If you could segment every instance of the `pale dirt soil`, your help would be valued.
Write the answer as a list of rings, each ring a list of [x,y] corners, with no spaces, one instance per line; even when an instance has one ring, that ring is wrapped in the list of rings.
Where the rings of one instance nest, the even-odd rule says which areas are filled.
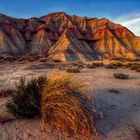
[[[94,69],[82,69],[81,73],[75,75],[80,78],[85,79],[85,82],[87,82],[92,92],[95,104],[96,104],[97,110],[101,115],[96,121],[98,131],[100,135],[100,140],[140,140],[140,124],[140,73],[127,69],[116,69],[114,70],[102,68],[98,68]],[[47,125],[47,129],[41,129],[41,125],[40,120],[36,119],[30,120],[19,120],[10,114],[5,111],[6,110],[4,105],[8,98],[0,98],[0,117],[7,120],[5,123],[0,123],[0,140],[56,140],[69,139],[73,140],[76,139],[72,137],[67,138],[63,138],[60,134],[53,130]],[[20,77],[24,76],[28,79],[41,75],[45,74],[45,72],[50,72],[53,70],[47,66],[43,64],[34,64],[27,63],[25,64],[6,64],[8,65],[0,64],[0,87],[14,87],[15,83],[17,83]],[[113,74],[116,72],[121,72],[128,73],[131,77],[127,80],[120,80],[114,79]],[[110,92],[111,89],[119,91],[117,92]],[[78,139],[82,140],[82,138]]]

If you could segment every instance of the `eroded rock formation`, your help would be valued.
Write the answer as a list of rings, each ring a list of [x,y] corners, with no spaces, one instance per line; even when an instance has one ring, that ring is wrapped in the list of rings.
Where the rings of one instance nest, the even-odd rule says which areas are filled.
[[[130,59],[140,59],[140,37],[135,36],[134,34],[125,27],[124,27],[119,24],[115,24],[108,20],[104,18],[102,19],[81,17],[77,16],[70,16],[62,12],[54,13],[39,18],[21,19],[17,19],[9,17],[5,15],[0,14],[0,56],[11,55],[24,55],[29,54],[36,55],[40,55],[45,53],[48,58],[52,59],[56,59],[64,61],[84,61],[88,60],[109,59],[117,58]]]

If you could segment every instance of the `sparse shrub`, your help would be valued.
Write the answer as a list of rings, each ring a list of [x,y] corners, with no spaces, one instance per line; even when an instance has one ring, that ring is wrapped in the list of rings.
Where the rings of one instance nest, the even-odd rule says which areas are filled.
[[[108,64],[111,66],[113,66],[119,68],[125,66],[125,64],[123,62],[119,61],[112,61]]]
[[[103,66],[103,62],[101,61],[93,61],[95,62],[91,62],[87,63],[87,68],[93,68]]]
[[[17,86],[15,91],[12,95],[11,99],[8,102],[6,106],[7,106],[8,111],[15,115],[16,116],[20,117],[31,118],[39,114],[40,110],[40,104],[41,92],[46,79],[42,77],[37,78],[39,79],[34,79],[30,80],[27,84],[25,82],[25,78],[21,78],[20,81],[20,82]]]
[[[70,135],[71,136],[76,135],[80,135],[84,140],[84,137],[88,137],[88,138],[92,135],[96,137],[97,135],[95,123],[93,119],[94,118],[95,112],[93,108],[93,104],[91,99],[89,96],[87,88],[83,83],[83,81],[79,80],[76,78],[71,78],[74,76],[71,74],[60,72],[55,72],[48,76],[47,77],[47,81],[43,91],[41,103],[41,110],[42,120],[43,124],[48,123],[53,127],[57,129],[66,135]]]
[[[105,68],[110,69],[117,69],[117,67],[111,64],[107,64],[105,67]]]
[[[115,69],[123,67],[124,69],[125,64],[123,62],[119,61],[111,61],[110,63],[106,65],[106,68],[111,69]]]
[[[140,63],[136,62],[128,62],[124,64],[126,65],[125,66],[129,68],[133,67],[131,66],[135,66],[139,65],[140,67]]]
[[[128,74],[120,73],[115,73],[113,74],[116,79],[128,79],[129,77],[129,75]]]
[[[81,69],[80,67],[67,67],[66,70],[66,72],[71,73],[80,73]]]
[[[81,62],[75,62],[68,64],[74,67],[78,67],[83,68],[84,66],[85,65]]]

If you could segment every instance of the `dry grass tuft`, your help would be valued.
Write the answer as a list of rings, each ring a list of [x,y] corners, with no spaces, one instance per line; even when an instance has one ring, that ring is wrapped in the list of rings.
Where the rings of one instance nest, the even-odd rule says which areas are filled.
[[[106,67],[106,68],[111,69],[115,69],[120,68],[125,66],[126,65],[122,62],[120,61],[111,61]]]
[[[92,61],[94,62],[90,62],[86,63],[87,68],[94,68],[103,66],[103,61]]]
[[[131,68],[131,67],[140,65],[140,63],[138,62],[128,62],[124,64],[126,65],[125,66],[129,68]]]
[[[81,68],[79,67],[67,67],[66,70],[66,72],[71,73],[80,73],[81,72]]]
[[[75,78],[71,78],[74,76],[71,74],[65,73],[61,71],[55,71],[51,74],[47,76],[47,81],[42,94],[41,109],[42,119],[44,123],[48,123],[53,127],[65,134],[65,136],[68,135],[70,136],[77,135],[84,137],[88,139],[92,134],[95,138],[97,137],[96,126],[93,117],[95,114],[95,112],[93,108],[93,104],[89,95],[89,93],[86,86],[84,85],[82,81]]]
[[[109,64],[105,66],[105,68],[110,69],[117,69],[117,67],[111,64]]]

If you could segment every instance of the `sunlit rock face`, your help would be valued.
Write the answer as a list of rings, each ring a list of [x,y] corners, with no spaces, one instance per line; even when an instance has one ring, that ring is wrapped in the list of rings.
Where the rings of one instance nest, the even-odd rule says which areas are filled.
[[[140,59],[140,38],[136,36],[130,31],[125,27],[118,24],[113,23],[107,19],[103,18],[104,19],[91,18],[75,16],[70,16],[62,12],[57,13],[53,13],[39,18],[21,19],[17,19],[9,17],[5,15],[0,14],[0,55],[24,55],[29,54],[36,55],[40,55],[45,53],[48,58],[61,60],[62,61],[86,61],[104,59],[112,59],[116,58],[131,59]]]

